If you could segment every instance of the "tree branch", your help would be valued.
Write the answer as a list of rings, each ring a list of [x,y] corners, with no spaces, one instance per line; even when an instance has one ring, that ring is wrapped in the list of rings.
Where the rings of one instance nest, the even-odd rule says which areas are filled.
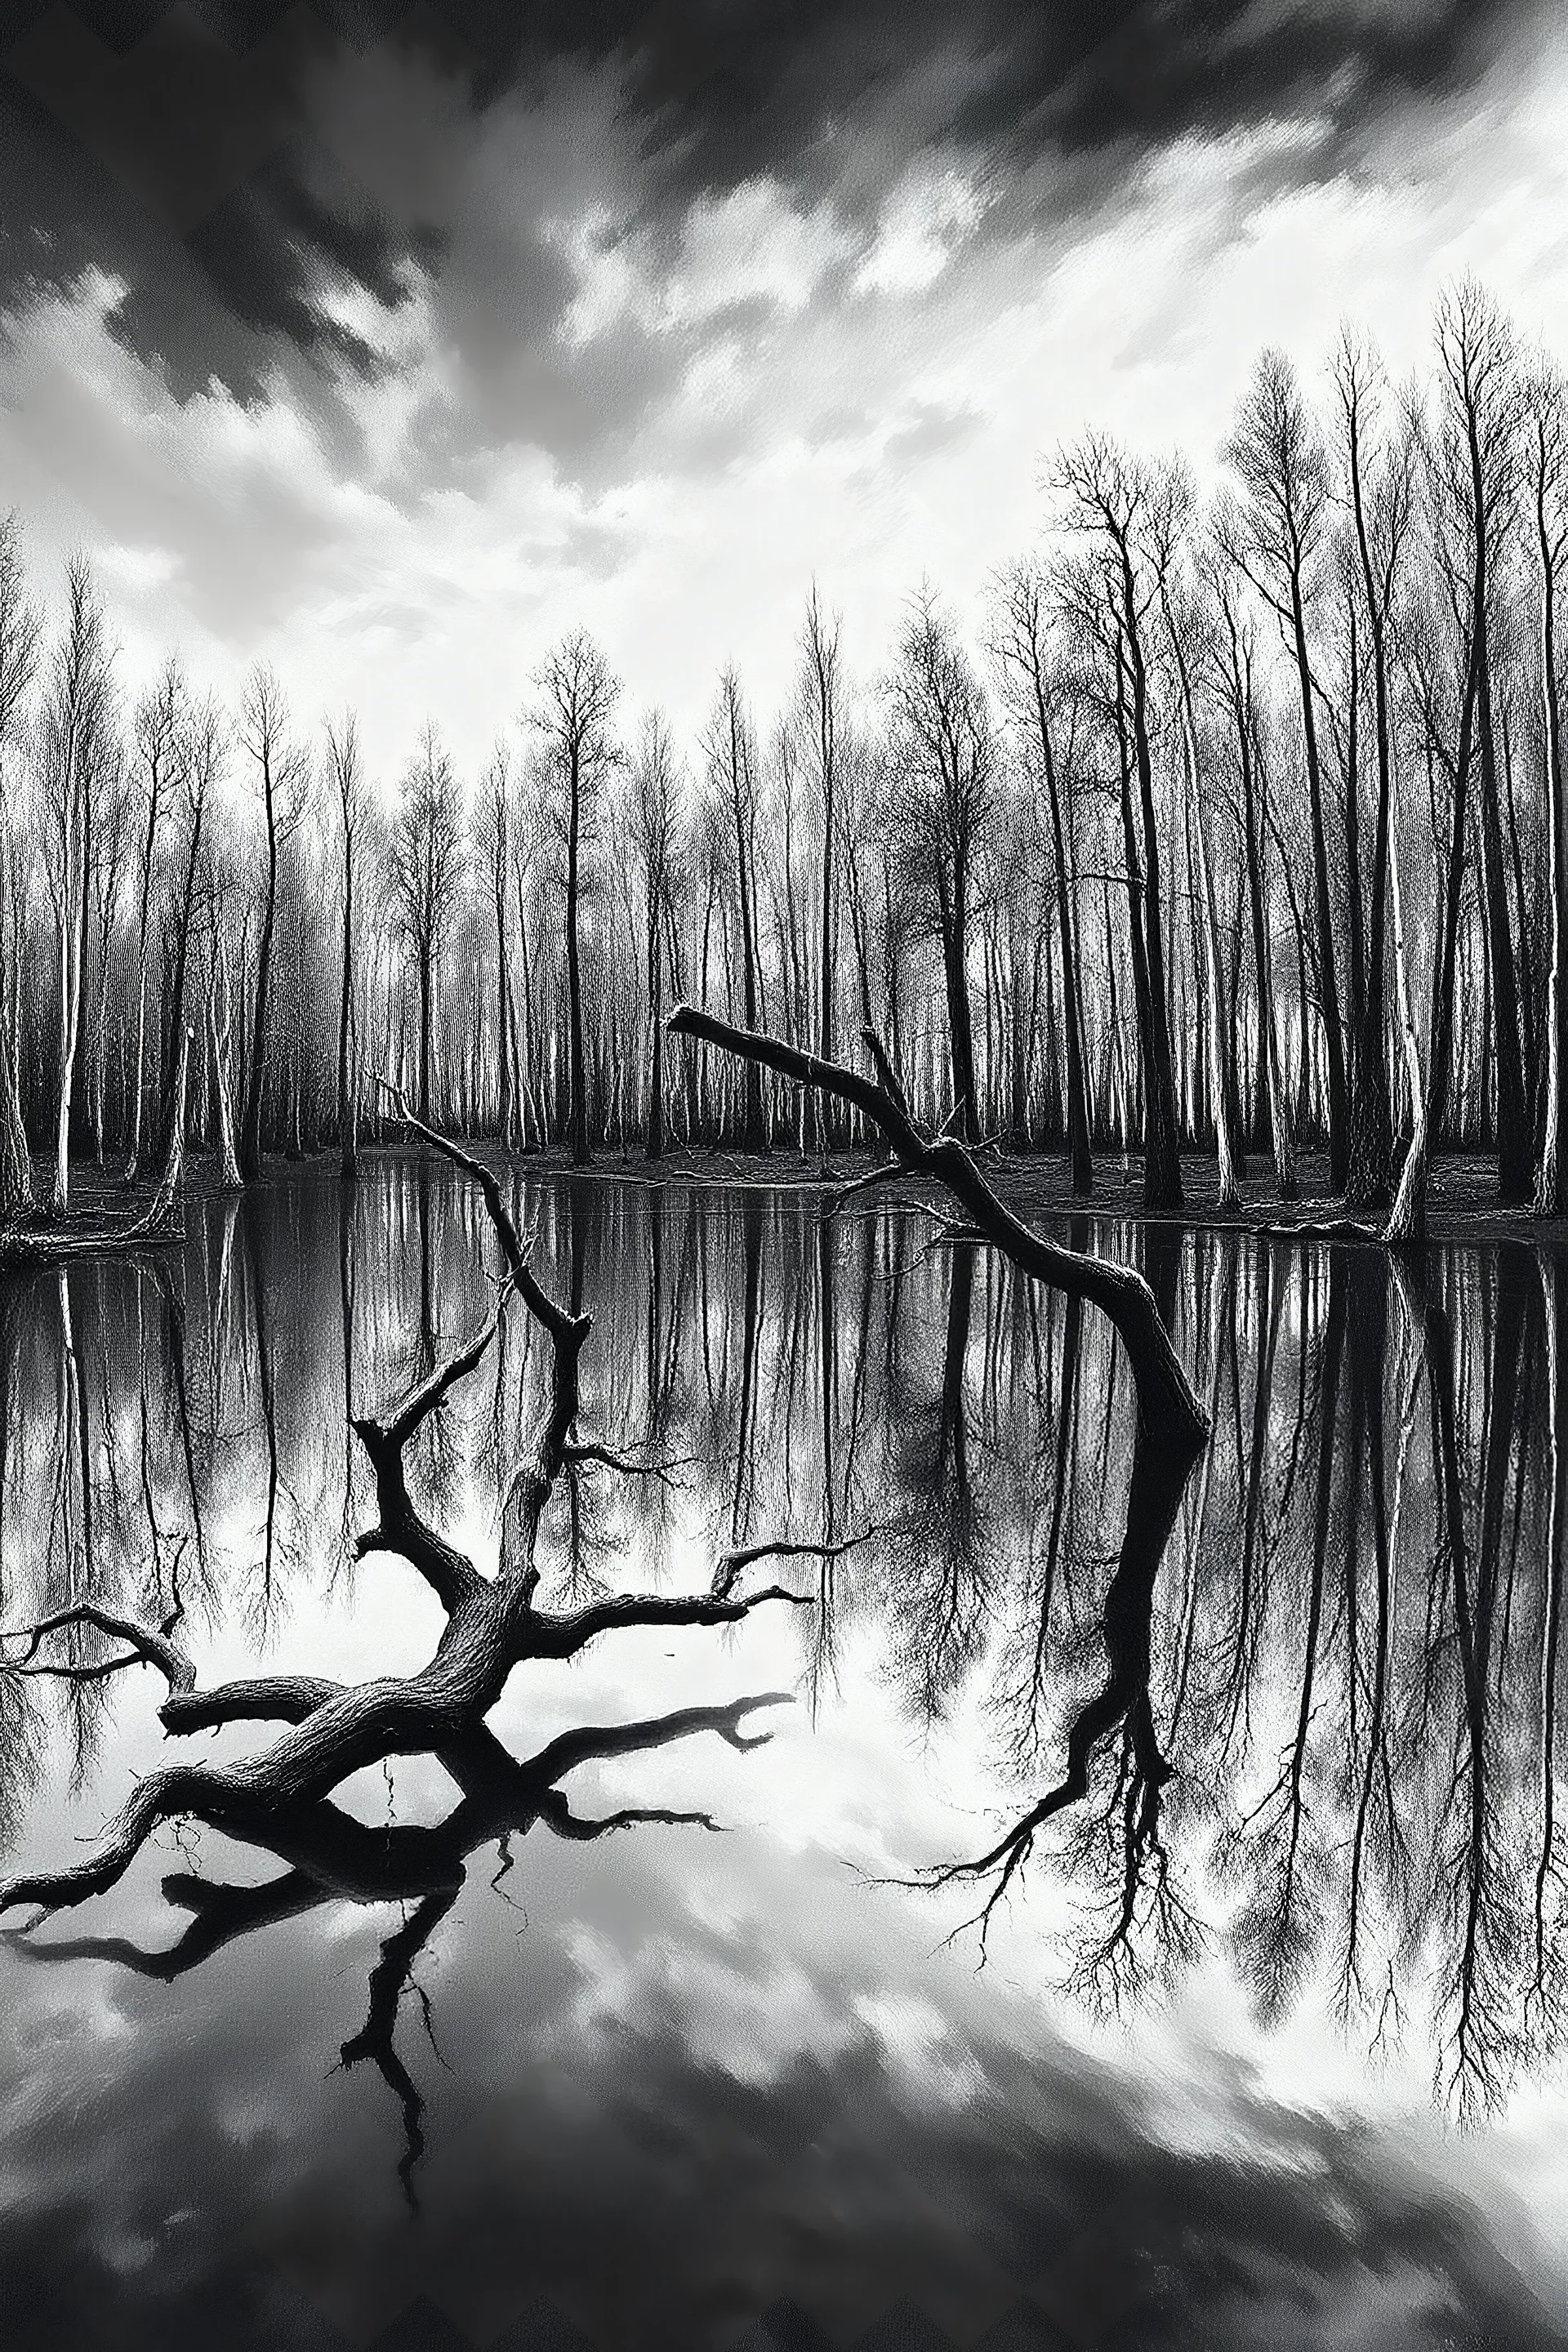
[[[299,1724],[331,1697],[341,1696],[345,1685],[327,1679],[300,1675],[241,1680],[203,1690],[192,1689],[172,1695],[159,1710],[160,1719],[170,1733],[182,1735],[241,1721],[278,1721]]]
[[[475,1370],[499,1330],[515,1286],[510,1276],[500,1286],[495,1311],[481,1331],[419,1383],[388,1422],[363,1416],[351,1422],[375,1472],[380,1523],[357,1538],[353,1555],[358,1560],[379,1549],[405,1558],[431,1586],[449,1614],[481,1590],[483,1581],[470,1561],[442,1539],[417,1513],[408,1491],[404,1451],[420,1426],[460,1380]]]
[[[402,1090],[383,1076],[377,1083],[393,1103],[397,1118],[432,1148],[470,1175],[479,1185],[516,1286],[530,1311],[558,1343],[574,1343],[579,1348],[591,1325],[591,1318],[574,1317],[545,1293],[529,1269],[528,1252],[502,1196],[498,1177],[478,1159],[418,1118],[411,1109]]]
[[[519,1769],[549,1784],[586,1762],[647,1750],[707,1731],[714,1732],[738,1751],[748,1751],[769,1742],[771,1732],[745,1733],[740,1727],[747,1716],[755,1711],[795,1703],[795,1695],[787,1692],[765,1692],[721,1706],[694,1706],[661,1717],[616,1726],[578,1727],[558,1736]]]
[[[698,1456],[671,1457],[661,1460],[637,1461],[595,1442],[569,1444],[563,1450],[563,1461],[574,1465],[598,1465],[627,1476],[651,1476],[668,1484],[677,1470],[692,1466]]]
[[[111,1613],[90,1602],[70,1605],[26,1630],[27,1647],[18,1660],[0,1660],[0,1670],[15,1674],[46,1672],[88,1680],[137,1663],[150,1664],[164,1675],[172,1695],[191,1692],[196,1681],[193,1661],[162,1632]],[[47,1635],[73,1624],[86,1624],[129,1645],[130,1654],[88,1666],[70,1664],[35,1667],[31,1664]],[[22,1629],[14,1634],[0,1635],[0,1641],[25,1638]]]
[[[574,1656],[603,1633],[648,1626],[679,1627],[717,1625],[739,1622],[758,1606],[775,1600],[795,1606],[815,1606],[815,1598],[775,1586],[739,1600],[712,1594],[676,1596],[633,1595],[611,1596],[563,1615],[538,1613],[531,1618],[527,1654],[539,1657],[562,1658]]]
[[[1127,1352],[1142,1418],[1152,1434],[1194,1452],[1208,1435],[1208,1421],[1189,1383],[1147,1282],[1136,1271],[1050,1242],[1022,1223],[998,1198],[962,1144],[949,1136],[927,1142],[898,1097],[858,1072],[796,1048],[769,1034],[740,1029],[683,1003],[668,1019],[670,1033],[692,1037],[855,1106],[887,1138],[905,1169],[938,1177],[986,1236],[1026,1273],[1071,1297],[1082,1297],[1100,1307],[1115,1327]]]
[[[880,1529],[868,1529],[851,1537],[834,1542],[776,1540],[727,1551],[716,1562],[710,1589],[710,1594],[720,1599],[728,1598],[739,1575],[749,1567],[766,1558],[814,1558],[826,1561],[836,1559],[868,1542]]]

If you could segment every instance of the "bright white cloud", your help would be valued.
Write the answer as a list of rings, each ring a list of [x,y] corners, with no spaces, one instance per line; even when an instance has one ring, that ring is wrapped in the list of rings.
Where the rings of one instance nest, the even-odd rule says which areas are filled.
[[[917,294],[931,286],[980,221],[987,206],[974,178],[952,165],[930,163],[909,173],[885,204],[874,242],[853,280],[856,292]]]
[[[544,236],[566,257],[576,275],[578,289],[563,327],[566,340],[578,345],[611,332],[629,320],[655,334],[702,324],[742,305],[787,313],[802,310],[812,299],[827,271],[853,252],[853,238],[827,204],[802,210],[773,178],[749,180],[719,198],[700,197],[687,215],[674,257],[662,257],[655,233],[617,217],[601,204],[576,216],[546,221]]]
[[[871,206],[757,178],[656,229],[639,209],[640,166],[611,75],[566,79],[533,104],[508,100],[463,142],[452,93],[379,60],[374,86],[334,88],[336,150],[370,189],[442,230],[445,252],[396,313],[327,290],[392,362],[377,383],[344,380],[310,406],[281,364],[269,397],[248,410],[216,391],[181,406],[112,337],[113,286],[96,278],[14,323],[1,360],[0,498],[20,504],[46,572],[76,541],[100,548],[133,662],[176,643],[223,686],[260,656],[279,666],[302,713],[354,701],[382,772],[395,773],[426,714],[436,714],[470,772],[516,712],[546,646],[579,623],[601,634],[636,702],[659,700],[693,737],[723,661],[736,659],[763,712],[786,691],[799,618],[812,579],[846,614],[846,650],[863,677],[876,674],[911,584],[929,572],[973,621],[991,568],[1026,545],[1043,521],[1040,453],[1088,423],[1211,463],[1258,349],[1277,341],[1317,371],[1346,317],[1378,336],[1396,373],[1421,361],[1436,291],[1462,269],[1483,273],[1528,332],[1551,328],[1568,291],[1568,158],[1560,131],[1568,37],[1461,100],[1407,107],[1354,159],[1331,158],[1322,125],[1296,123],[1173,144],[1088,216],[1053,221],[1049,162],[1032,176],[1033,217],[1008,210],[944,153],[904,173]]]

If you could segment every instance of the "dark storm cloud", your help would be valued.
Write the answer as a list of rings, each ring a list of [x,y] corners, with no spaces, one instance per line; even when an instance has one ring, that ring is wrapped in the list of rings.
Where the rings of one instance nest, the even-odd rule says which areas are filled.
[[[1349,131],[1402,94],[1461,87],[1530,26],[1531,0],[979,0],[960,11],[941,0],[552,0],[533,8],[475,0],[431,5],[162,5],[143,0],[81,10],[14,0],[0,10],[0,307],[16,309],[100,265],[128,287],[110,330],[162,368],[181,395],[217,379],[247,398],[280,347],[374,373],[374,344],[332,308],[332,286],[361,289],[390,314],[405,299],[418,266],[440,268],[440,226],[416,200],[373,199],[323,147],[318,95],[335,67],[389,43],[414,69],[483,112],[504,103],[546,104],[562,64],[617,68],[625,132],[642,160],[641,207],[650,224],[764,173],[868,214],[910,154],[935,142],[982,160],[1004,181],[1045,153],[1074,159],[1078,189],[1104,189],[1133,156],[1184,133],[1301,113]],[[538,342],[557,327],[566,291],[558,286],[511,329]]]
[[[1026,161],[1045,143],[1074,152],[1147,148],[1196,128],[1215,130],[1304,110],[1362,117],[1395,95],[1463,85],[1538,16],[1535,0],[976,0],[958,10],[947,0],[682,0],[641,16],[634,2],[622,17],[653,144],[671,156],[674,185],[719,191],[760,170],[810,182],[837,173],[836,144],[868,120],[919,138],[947,138],[1005,163]]]

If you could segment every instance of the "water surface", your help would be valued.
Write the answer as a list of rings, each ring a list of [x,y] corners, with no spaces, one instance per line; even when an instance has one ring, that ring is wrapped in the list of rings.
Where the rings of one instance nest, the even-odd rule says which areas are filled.
[[[823,1222],[814,1196],[519,1179],[541,1278],[595,1318],[584,1362],[584,1432],[664,1475],[578,1467],[547,1517],[543,1600],[705,1585],[719,1553],[778,1538],[847,1549],[760,1566],[815,1604],[762,1608],[734,1630],[636,1631],[514,1675],[491,1726],[522,1757],[558,1736],[787,1689],[795,1702],[745,1718],[765,1747],[696,1734],[587,1762],[563,1783],[582,1821],[647,1808],[713,1819],[563,1836],[548,1822],[471,1853],[442,1902],[279,1880],[278,1857],[205,1831],[164,1834],[119,1888],[1,1952],[5,2343],[361,2345],[422,2294],[485,2345],[544,2295],[601,2347],[855,2342],[902,2297],[958,2341],[1210,2347],[1565,2344],[1562,1559],[1568,1472],[1568,1265],[1519,1244],[1436,1251],[1402,1274],[1377,1250],[1085,1225],[1078,1237],[1143,1263],[1211,1413],[1215,1436],[1184,1481],[1138,1444],[1126,1370],[1104,1324],[898,1209]],[[243,1200],[193,1204],[183,1253],[26,1276],[0,1293],[0,1558],[8,1628],[87,1595],[179,1629],[204,1681],[287,1666],[353,1679],[417,1667],[440,1633],[436,1601],[405,1564],[353,1549],[374,1512],[347,1418],[390,1404],[484,1319],[497,1254],[473,1189],[446,1171],[376,1158],[354,1189],[311,1171]],[[71,1859],[167,1748],[149,1671],[1,1682],[0,1820],[14,1867]],[[519,1308],[426,1434],[415,1463],[426,1514],[491,1567],[505,1479],[542,1408],[544,1350]],[[376,1830],[441,1822],[457,1791],[435,1762],[413,1759],[345,1784],[343,1806]],[[197,1749],[247,1754],[268,1735],[237,1726]]]

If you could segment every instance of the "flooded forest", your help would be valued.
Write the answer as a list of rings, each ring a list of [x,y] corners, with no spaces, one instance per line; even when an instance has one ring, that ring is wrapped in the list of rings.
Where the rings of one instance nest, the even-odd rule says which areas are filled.
[[[217,2339],[248,2352],[405,2343],[424,2296],[487,2347],[1149,2347],[1563,2345],[1568,1278],[1559,1182],[1568,1075],[1568,868],[1556,603],[1568,559],[1568,388],[1474,280],[1440,300],[1425,372],[1401,383],[1349,332],[1321,383],[1264,352],[1220,452],[1152,456],[1092,433],[1041,457],[1050,527],[964,616],[927,582],[875,661],[814,587],[776,710],[726,667],[697,740],[629,704],[601,646],[579,630],[519,665],[516,717],[479,773],[459,776],[433,717],[398,773],[373,773],[354,711],[304,712],[266,666],[224,699],[175,662],[128,687],[90,555],[39,580],[21,515],[0,527],[0,1962],[13,2023],[0,2062],[8,2179],[0,2236],[21,2347],[81,2340],[111,2306],[130,2346]]]
[[[423,1118],[515,1152],[828,1151],[868,1133],[752,1064],[667,1054],[662,1013],[683,999],[834,1061],[873,1027],[917,1116],[974,1144],[1067,1156],[1072,1195],[1092,1196],[1096,1154],[1138,1157],[1146,1207],[1237,1203],[1249,1181],[1287,1202],[1313,1188],[1418,1235],[1433,1153],[1495,1153],[1498,1202],[1556,1216],[1568,1001],[1557,602],[1568,545],[1568,395],[1551,359],[1525,347],[1481,285],[1465,280],[1441,299],[1425,373],[1393,384],[1373,346],[1347,332],[1322,384],[1264,352],[1204,490],[1188,463],[1089,434],[1041,457],[1051,528],[963,625],[931,582],[910,595],[895,642],[852,667],[843,616],[813,587],[782,707],[760,717],[736,668],[723,670],[699,740],[679,743],[660,710],[631,711],[602,647],[576,631],[517,677],[517,715],[479,774],[459,778],[433,717],[399,772],[371,776],[353,709],[307,717],[265,666],[226,704],[174,662],[138,693],[123,688],[89,556],[46,584],[29,578],[23,519],[0,529],[0,953],[4,1218],[68,1212],[76,1157],[129,1177],[160,1164],[176,1129],[216,1157],[223,1182],[258,1181],[265,1153],[354,1152],[384,1130],[384,1079],[404,1089]]]

